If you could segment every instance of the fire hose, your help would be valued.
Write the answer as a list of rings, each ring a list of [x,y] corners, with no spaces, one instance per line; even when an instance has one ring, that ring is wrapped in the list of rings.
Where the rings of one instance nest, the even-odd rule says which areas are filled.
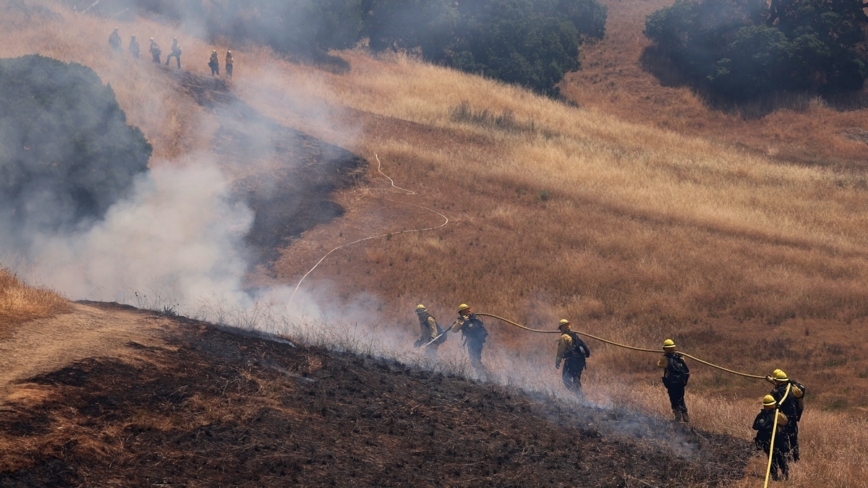
[[[749,378],[760,379],[765,379],[765,376],[747,374],[732,370],[700,359],[686,353],[680,352],[681,355],[711,367],[733,374]],[[657,349],[649,349],[630,346],[605,339],[583,332],[575,332],[579,335],[585,336],[608,344],[627,349],[643,352],[655,353],[659,354],[661,351]],[[527,331],[538,333],[560,334],[561,332],[557,330],[545,330],[533,329],[496,315],[485,313],[478,313],[475,315],[491,317]]]
[[[788,384],[784,395],[775,407],[774,421],[772,433],[769,446],[767,471],[765,477],[764,488],[768,487],[770,472],[773,460],[774,446],[778,422],[778,408],[786,399],[790,391],[792,384]]]

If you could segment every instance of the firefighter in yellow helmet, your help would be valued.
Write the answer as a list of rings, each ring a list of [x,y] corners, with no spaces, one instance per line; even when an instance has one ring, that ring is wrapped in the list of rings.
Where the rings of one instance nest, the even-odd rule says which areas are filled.
[[[413,345],[416,347],[426,346],[426,355],[432,356],[436,356],[437,348],[445,341],[446,337],[439,325],[436,321],[435,317],[428,313],[427,309],[422,303],[416,306],[416,312],[421,331],[421,338]]]
[[[468,305],[462,303],[458,308],[459,316],[448,330],[455,332],[462,332],[471,364],[478,373],[483,374],[487,374],[486,369],[481,360],[482,350],[488,334],[481,319],[476,316]]]
[[[562,379],[565,386],[579,396],[583,396],[581,381],[582,372],[586,367],[586,359],[590,357],[590,351],[588,346],[579,336],[579,335],[571,330],[570,323],[567,319],[561,319],[558,327],[561,333],[557,349],[555,364],[556,369],[559,369],[562,359],[564,362],[564,366],[562,374]]]
[[[793,380],[789,379],[787,373],[777,368],[772,374],[765,379],[776,386],[769,394],[779,403],[779,409],[787,418],[789,422],[784,432],[789,446],[788,454],[794,462],[798,462],[800,458],[800,452],[798,438],[798,422],[800,422],[804,407],[804,402],[805,386]],[[787,388],[789,384],[789,393],[787,393]]]
[[[771,470],[771,476],[773,480],[788,479],[789,472],[786,453],[790,450],[785,431],[789,423],[788,418],[777,407],[777,403],[773,395],[765,395],[763,402],[763,408],[756,417],[753,424],[753,429],[757,431],[754,441],[758,450],[762,450],[772,459]],[[775,416],[777,416],[778,425],[775,434],[773,451],[770,453],[772,434],[774,427]]]
[[[664,355],[657,361],[657,367],[664,370],[663,374],[662,381],[667,390],[672,410],[676,421],[687,423],[689,421],[688,412],[684,399],[685,389],[690,376],[689,369],[680,354],[676,352],[676,344],[670,339],[666,339],[663,344]]]

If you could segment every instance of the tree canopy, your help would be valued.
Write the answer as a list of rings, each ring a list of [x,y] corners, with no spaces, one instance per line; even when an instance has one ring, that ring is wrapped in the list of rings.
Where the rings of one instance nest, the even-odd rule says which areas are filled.
[[[861,89],[868,74],[868,64],[865,57],[867,17],[861,0],[773,0],[770,5],[763,0],[676,0],[674,5],[655,12],[647,18],[645,33],[693,83],[709,88],[714,93],[730,99],[753,99],[775,91],[790,90],[807,91],[822,94]]]
[[[36,55],[0,60],[0,209],[0,225],[7,231],[25,226],[35,230],[56,230],[73,226],[85,220],[100,218],[114,202],[126,194],[137,174],[146,171],[152,148],[138,128],[129,126],[110,86],[103,86],[98,76],[90,69],[77,64],[69,64]]]

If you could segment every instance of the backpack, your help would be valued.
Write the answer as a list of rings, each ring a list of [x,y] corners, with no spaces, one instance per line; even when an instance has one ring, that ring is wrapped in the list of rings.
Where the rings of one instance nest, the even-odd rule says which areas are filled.
[[[668,373],[667,377],[670,383],[686,385],[690,377],[689,369],[679,354],[673,353],[668,359],[667,371]]]
[[[793,396],[795,408],[795,419],[797,422],[800,421],[804,408],[804,395],[806,394],[806,390],[805,386],[795,381],[791,380],[789,381],[794,387],[798,387],[802,392],[802,397],[797,397]]]
[[[589,358],[589,351],[584,343],[578,335],[578,334],[572,331],[570,331],[565,333],[571,338],[572,342],[572,349],[568,352],[570,357],[580,358],[583,362],[587,356]]]

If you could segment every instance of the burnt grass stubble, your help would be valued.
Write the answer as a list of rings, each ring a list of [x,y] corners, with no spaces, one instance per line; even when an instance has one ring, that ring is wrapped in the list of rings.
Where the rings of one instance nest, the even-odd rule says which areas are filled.
[[[366,160],[344,149],[280,124],[262,114],[234,95],[225,80],[199,75],[189,72],[168,71],[170,76],[175,76],[184,93],[214,114],[220,125],[214,136],[213,147],[223,165],[252,169],[253,173],[234,181],[232,193],[235,199],[245,202],[254,213],[254,221],[245,241],[253,255],[253,264],[267,264],[279,257],[279,249],[286,247],[291,239],[319,224],[326,223],[344,214],[344,208],[331,200],[331,193],[359,184],[364,178],[368,165]]]
[[[128,486],[273,486],[282,485],[331,486],[562,486],[609,487],[648,486],[722,486],[741,476],[752,450],[745,440],[691,430],[622,410],[593,409],[515,390],[409,367],[395,361],[279,342],[186,319],[176,319],[177,326],[166,332],[167,349],[128,343],[133,359],[95,357],[22,381],[50,391],[37,405],[10,404],[0,412],[0,434],[5,444],[22,446],[13,453],[7,452],[0,464],[0,486],[68,486],[118,484]],[[668,446],[677,443],[687,449],[678,454]]]

